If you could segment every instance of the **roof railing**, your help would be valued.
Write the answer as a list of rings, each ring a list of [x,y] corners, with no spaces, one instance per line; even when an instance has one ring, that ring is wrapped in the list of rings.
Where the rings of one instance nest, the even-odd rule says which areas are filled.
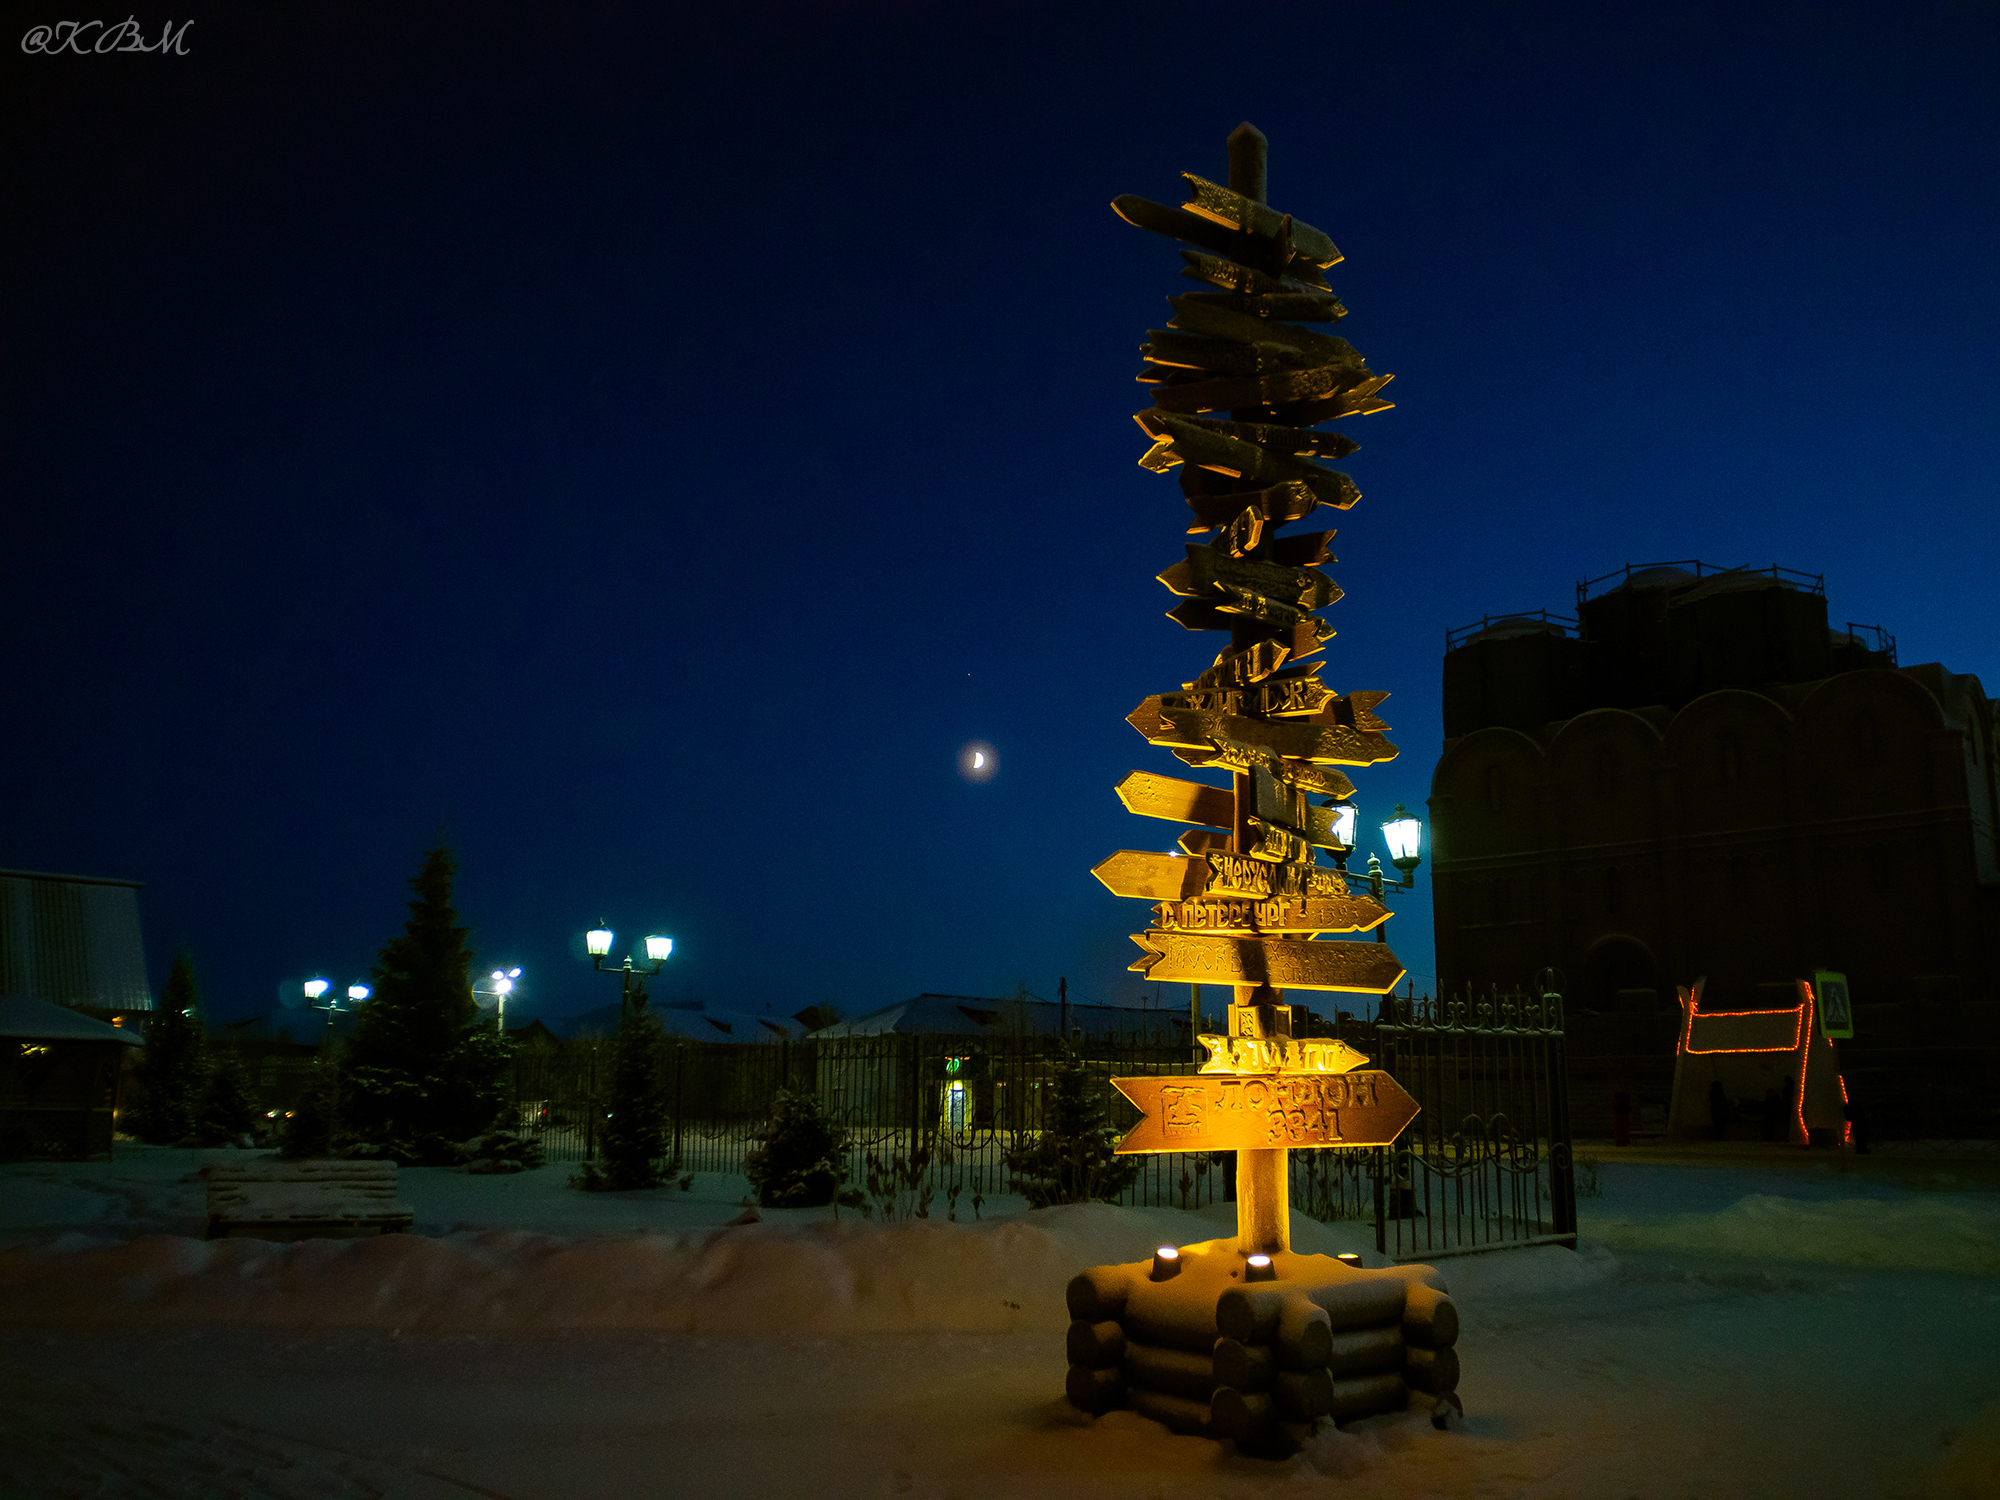
[[[1697,580],[1728,575],[1770,577],[1777,582],[1805,588],[1811,593],[1824,596],[1824,575],[1814,575],[1773,565],[1766,567],[1737,566],[1727,567],[1706,563],[1697,559],[1659,561],[1624,565],[1622,569],[1577,584],[1577,601],[1580,605],[1592,596],[1592,591],[1606,592],[1626,584],[1634,573],[1663,568],[1679,568],[1691,571]],[[1605,589],[1597,589],[1600,584],[1610,585]]]
[[[1849,621],[1845,623],[1845,633],[1863,644],[1865,648],[1877,654],[1887,654],[1892,667],[1898,666],[1896,637],[1878,625],[1861,624]]]
[[[1476,622],[1460,627],[1446,629],[1446,649],[1448,653],[1469,642],[1479,634],[1492,627],[1512,622],[1533,622],[1555,628],[1557,634],[1574,635],[1579,633],[1578,621],[1572,617],[1559,615],[1543,609],[1534,611],[1519,611],[1498,615],[1484,615]]]

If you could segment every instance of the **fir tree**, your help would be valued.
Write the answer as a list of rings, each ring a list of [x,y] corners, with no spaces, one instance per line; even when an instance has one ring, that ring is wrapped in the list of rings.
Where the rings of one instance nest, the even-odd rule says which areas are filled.
[[[1057,1059],[1049,1098],[1044,1106],[1044,1128],[1031,1144],[1008,1153],[1007,1162],[1013,1186],[1033,1208],[1094,1200],[1114,1201],[1137,1176],[1140,1164],[1136,1157],[1117,1157],[1113,1148],[1124,1133],[1107,1121],[1102,1080],[1093,1080],[1080,1053],[1066,1044]]]
[[[616,1041],[611,1108],[601,1136],[603,1160],[601,1186],[616,1191],[652,1188],[662,1184],[658,1163],[666,1151],[664,1070],[662,1066],[663,1036],[658,1022],[649,1009],[644,988],[636,983],[624,1006]],[[594,1174],[585,1172],[586,1185]]]
[[[290,1160],[324,1158],[332,1156],[342,1117],[339,1070],[336,1059],[329,1051],[317,1059],[311,1080],[295,1108],[281,1124],[278,1149],[282,1158]]]
[[[211,1050],[204,1085],[194,1113],[193,1136],[196,1146],[233,1145],[251,1135],[255,1128],[256,1114],[241,1061],[234,1047],[225,1045]]]
[[[342,1086],[346,1131],[355,1141],[408,1164],[452,1161],[455,1144],[489,1127],[500,1110],[507,1046],[480,1022],[470,980],[472,956],[467,934],[450,902],[456,861],[446,847],[431,848],[411,885],[414,894],[404,932],[383,947],[373,970],[373,996],[361,1011],[344,1053]]]
[[[176,954],[159,1008],[155,1011],[146,1033],[146,1043],[137,1067],[135,1104],[126,1122],[131,1133],[151,1144],[173,1145],[191,1136],[205,1079],[205,1046],[198,991],[191,956],[184,947]]]
[[[765,1207],[813,1207],[829,1205],[848,1174],[846,1130],[825,1114],[817,1094],[780,1089],[774,1097],[769,1121],[758,1137],[761,1145],[745,1157],[744,1172]]]

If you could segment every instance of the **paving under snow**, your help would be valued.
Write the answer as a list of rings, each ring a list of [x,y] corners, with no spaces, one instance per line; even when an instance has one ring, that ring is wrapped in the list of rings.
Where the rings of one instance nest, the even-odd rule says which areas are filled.
[[[1876,1159],[1851,1172],[1821,1160],[1612,1161],[1583,1210],[1584,1249],[1513,1252],[1441,1262],[1461,1308],[1466,1425],[1444,1435],[1409,1417],[1371,1418],[1280,1464],[1257,1462],[1120,1412],[1092,1422],[1061,1401],[1064,1281],[1076,1269],[1230,1231],[1229,1214],[1082,1206],[1032,1213],[1002,1201],[981,1222],[874,1222],[804,1210],[735,1228],[741,1179],[699,1178],[691,1191],[591,1196],[567,1189],[563,1167],[503,1178],[409,1170],[399,1193],[418,1212],[415,1234],[358,1240],[203,1242],[199,1161],[229,1155],[122,1148],[113,1163],[0,1167],[0,1496],[813,1496],[1697,1496],[2000,1496],[2000,1197],[1989,1165]],[[1374,1253],[1367,1228],[1294,1219],[1297,1249]]]

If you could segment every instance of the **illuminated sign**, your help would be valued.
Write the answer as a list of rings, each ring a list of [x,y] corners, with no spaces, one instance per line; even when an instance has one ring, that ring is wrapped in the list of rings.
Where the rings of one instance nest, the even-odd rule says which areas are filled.
[[[1852,1007],[1847,978],[1844,974],[1828,971],[1814,971],[1812,982],[1819,1006],[1819,1019],[1823,1035],[1830,1040],[1851,1039],[1853,1035]]]

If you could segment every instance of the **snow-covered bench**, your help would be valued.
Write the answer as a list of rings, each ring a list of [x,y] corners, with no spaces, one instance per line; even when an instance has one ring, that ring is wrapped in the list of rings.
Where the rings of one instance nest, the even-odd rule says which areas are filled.
[[[315,1160],[288,1162],[265,1160],[250,1164],[210,1164],[200,1171],[207,1184],[208,1239],[241,1234],[270,1238],[365,1232],[390,1233],[409,1229],[414,1214],[408,1205],[396,1201],[397,1169],[395,1162],[359,1160]]]

